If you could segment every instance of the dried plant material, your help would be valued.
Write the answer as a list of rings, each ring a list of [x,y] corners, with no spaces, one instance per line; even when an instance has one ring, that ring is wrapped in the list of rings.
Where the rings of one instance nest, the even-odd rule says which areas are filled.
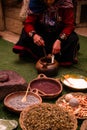
[[[75,117],[71,112],[70,114],[67,110],[66,112],[66,109],[61,109],[61,107],[60,107],[56,104],[42,103],[41,104],[30,106],[32,107],[28,107],[21,112],[19,121],[20,123],[20,127],[21,125],[22,130],[76,130],[77,126],[77,121]]]
[[[66,109],[74,114],[75,114],[76,118],[81,119],[87,119],[87,93],[76,92],[74,93],[68,93],[71,94],[73,97],[69,100],[67,102],[66,97],[67,94],[64,95],[59,98],[56,102],[56,104],[57,104],[63,108],[67,108]]]

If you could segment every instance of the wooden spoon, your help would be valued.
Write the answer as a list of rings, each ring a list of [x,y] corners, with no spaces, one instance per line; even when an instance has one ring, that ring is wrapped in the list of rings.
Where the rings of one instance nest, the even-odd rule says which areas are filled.
[[[23,98],[22,98],[21,102],[26,102],[27,95],[29,90],[29,84],[26,91],[26,92]]]
[[[43,47],[44,56],[47,57],[46,50],[44,46]]]
[[[54,58],[56,57],[52,54],[51,56],[52,60],[51,58],[51,63],[54,63]]]
[[[68,83],[72,86],[74,85],[63,75],[62,76],[67,82]]]

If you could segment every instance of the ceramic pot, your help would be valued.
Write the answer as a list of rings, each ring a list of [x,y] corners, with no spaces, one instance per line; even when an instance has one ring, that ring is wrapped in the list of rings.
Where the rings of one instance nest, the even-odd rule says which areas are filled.
[[[30,89],[30,91],[34,91],[33,92],[37,90],[38,90],[38,94],[43,98],[49,98],[49,99],[53,98],[58,97],[60,93],[61,93],[63,89],[62,85],[60,81],[53,78],[47,77],[47,76],[43,74],[39,74],[38,77],[33,80],[29,83]]]
[[[52,76],[57,75],[58,71],[59,64],[54,58],[54,62],[52,62],[52,57],[50,56],[46,56],[48,57],[43,57],[38,60],[36,64],[36,68],[39,74],[42,73],[46,75],[47,76]]]

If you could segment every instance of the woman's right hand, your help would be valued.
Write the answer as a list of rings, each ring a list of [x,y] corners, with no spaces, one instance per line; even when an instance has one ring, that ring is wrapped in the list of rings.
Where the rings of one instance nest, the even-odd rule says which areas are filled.
[[[33,37],[33,40],[36,45],[41,46],[45,46],[45,42],[41,36],[37,34],[36,33]]]
[[[56,54],[60,53],[61,49],[61,41],[57,39],[54,43],[53,45],[52,54]]]

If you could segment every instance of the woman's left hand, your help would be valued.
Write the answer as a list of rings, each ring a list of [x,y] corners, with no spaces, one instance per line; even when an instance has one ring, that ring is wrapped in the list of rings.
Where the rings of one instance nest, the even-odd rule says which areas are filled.
[[[52,50],[52,54],[55,54],[60,53],[61,49],[61,41],[57,39],[54,43],[53,46]]]
[[[43,39],[40,35],[36,34],[33,36],[33,40],[36,45],[41,46],[45,46],[45,43]]]

